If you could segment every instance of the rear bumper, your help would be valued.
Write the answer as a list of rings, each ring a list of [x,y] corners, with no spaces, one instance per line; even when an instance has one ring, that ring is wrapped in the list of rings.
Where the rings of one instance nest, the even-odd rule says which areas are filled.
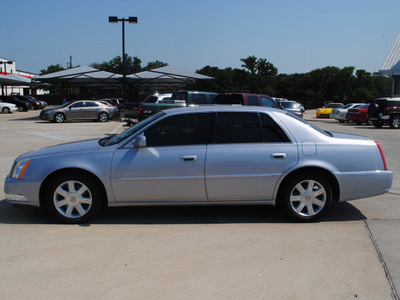
[[[363,198],[371,197],[379,195],[386,193],[390,190],[392,184],[393,176],[392,172],[388,170],[389,171],[379,171],[357,172],[335,173],[335,175],[338,180],[340,188],[340,195],[339,200],[340,202]]]

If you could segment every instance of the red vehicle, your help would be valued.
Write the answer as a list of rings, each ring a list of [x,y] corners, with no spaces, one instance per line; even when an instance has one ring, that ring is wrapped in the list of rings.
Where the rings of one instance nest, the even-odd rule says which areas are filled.
[[[346,119],[348,122],[352,121],[356,123],[357,125],[361,125],[363,123],[369,124],[368,119],[368,110],[369,104],[365,104],[363,105],[362,105],[357,108],[348,109],[348,111],[346,115]]]

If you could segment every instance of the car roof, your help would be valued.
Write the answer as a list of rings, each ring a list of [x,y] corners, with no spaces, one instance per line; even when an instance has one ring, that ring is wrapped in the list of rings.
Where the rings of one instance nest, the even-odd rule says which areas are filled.
[[[186,107],[169,109],[164,111],[167,115],[186,113],[197,113],[218,112],[275,112],[287,114],[284,110],[274,108],[259,106],[252,106],[230,105],[203,105],[205,106]]]

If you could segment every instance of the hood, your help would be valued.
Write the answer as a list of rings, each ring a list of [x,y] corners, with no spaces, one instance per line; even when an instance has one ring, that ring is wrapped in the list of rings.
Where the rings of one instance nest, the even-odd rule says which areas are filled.
[[[61,107],[54,107],[50,108],[46,108],[41,110],[41,113],[45,113],[51,111],[57,110]]]
[[[99,144],[97,139],[92,139],[94,140],[89,140],[73,142],[48,147],[26,153],[20,156],[18,159],[22,159],[38,157],[47,156],[59,155],[76,152],[82,152],[95,151],[102,148]]]

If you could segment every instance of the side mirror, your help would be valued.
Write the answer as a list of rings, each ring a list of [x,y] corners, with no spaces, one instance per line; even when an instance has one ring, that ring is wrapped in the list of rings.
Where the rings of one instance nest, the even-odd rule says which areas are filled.
[[[146,137],[143,135],[139,135],[141,136],[137,136],[134,143],[134,148],[137,148],[138,149],[146,147],[147,142],[146,141]]]

